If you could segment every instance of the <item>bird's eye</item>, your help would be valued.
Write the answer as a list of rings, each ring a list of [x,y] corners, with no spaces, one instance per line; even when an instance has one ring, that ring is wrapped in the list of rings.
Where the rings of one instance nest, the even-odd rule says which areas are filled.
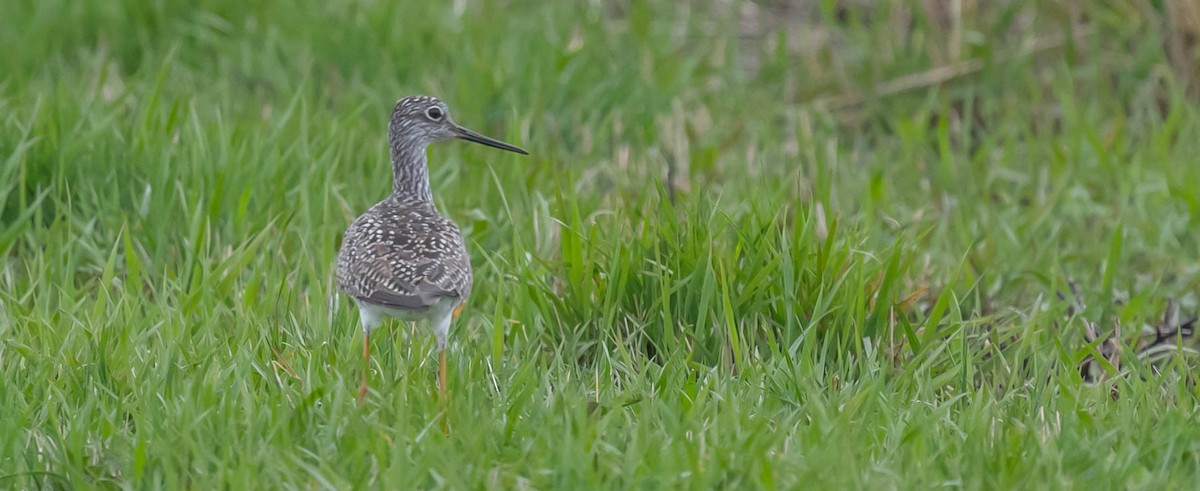
[[[441,120],[444,115],[441,109],[437,107],[431,107],[426,110],[426,115],[429,119],[433,121],[437,121]]]

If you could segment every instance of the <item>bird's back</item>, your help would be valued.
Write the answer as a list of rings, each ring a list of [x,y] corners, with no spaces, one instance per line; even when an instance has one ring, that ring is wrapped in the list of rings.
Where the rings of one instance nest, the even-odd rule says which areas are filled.
[[[414,312],[424,312],[448,297],[461,301],[469,295],[472,283],[470,263],[461,232],[453,222],[441,216],[431,204],[407,202],[392,197],[380,202],[355,220],[345,234],[337,260],[337,277],[340,288],[358,301],[388,308]]]

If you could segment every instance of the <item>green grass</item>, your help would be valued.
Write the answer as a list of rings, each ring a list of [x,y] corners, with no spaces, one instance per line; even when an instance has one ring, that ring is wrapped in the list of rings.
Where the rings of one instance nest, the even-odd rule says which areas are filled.
[[[916,2],[820,2],[781,11],[781,3],[667,2],[426,2],[93,2],[0,0],[0,33],[0,488],[685,488],[1183,488],[1200,478],[1200,435],[1195,360],[1185,357],[1157,372],[1136,361],[1133,337],[1174,299],[1194,314],[1200,289],[1200,110],[1164,54],[1164,13],[1135,1],[1081,2],[1083,17],[1040,1],[969,2],[949,23]],[[449,436],[439,431],[435,348],[427,330],[391,324],[373,339],[372,393],[361,408],[354,400],[360,361],[357,315],[331,279],[337,246],[349,221],[389,191],[385,123],[393,101],[411,93],[446,99],[459,123],[530,149],[529,158],[455,142],[431,147],[432,176],[438,205],[465,229],[476,272],[474,295],[451,335]],[[1124,325],[1121,371],[1095,387],[1084,383],[1076,365],[1098,350],[1081,337],[1085,319],[1107,332]],[[874,87],[971,60],[982,63],[939,84],[913,83],[892,94]],[[1076,280],[1087,309],[1070,319],[1057,295]]]

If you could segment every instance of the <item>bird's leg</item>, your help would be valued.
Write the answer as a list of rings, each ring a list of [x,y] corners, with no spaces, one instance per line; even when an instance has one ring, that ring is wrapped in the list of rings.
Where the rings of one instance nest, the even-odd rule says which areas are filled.
[[[444,349],[440,350],[439,375],[439,379],[440,397],[444,404],[445,403],[447,394],[447,387],[446,354]]]
[[[358,392],[357,398],[360,405],[364,402],[368,392],[368,383],[369,359],[370,355],[369,346],[370,331],[364,330],[363,341],[363,348],[362,352],[363,356],[363,365],[360,386]]]
[[[449,434],[448,421],[448,405],[449,399],[446,360],[446,350],[449,331],[453,321],[461,310],[457,308],[452,311],[436,319],[433,324],[433,328],[437,341],[439,352],[439,404],[441,411],[441,425],[444,434]]]
[[[445,317],[439,322],[435,329],[437,337],[439,352],[439,404],[441,412],[441,425],[443,434],[449,435],[448,416],[448,407],[449,399],[446,360],[446,349],[448,333],[451,324],[461,310],[461,306],[458,307],[450,315]]]
[[[448,409],[446,382],[447,378],[446,373],[446,356],[444,348],[440,350],[439,377],[439,397],[441,413],[441,427],[443,434],[448,435],[449,433],[447,407]]]
[[[440,391],[444,410],[447,394],[446,382],[447,384],[446,368],[445,339],[439,339],[440,359],[439,373],[440,385]],[[464,306],[459,304],[453,311],[451,317],[451,321],[456,320],[463,310]]]

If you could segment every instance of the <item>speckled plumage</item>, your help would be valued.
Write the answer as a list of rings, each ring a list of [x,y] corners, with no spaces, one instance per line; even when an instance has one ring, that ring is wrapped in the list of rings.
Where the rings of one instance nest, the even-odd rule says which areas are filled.
[[[445,104],[433,97],[415,96],[402,99],[394,107],[389,123],[389,139],[393,172],[393,190],[390,196],[372,207],[355,220],[345,234],[337,259],[337,278],[340,288],[359,304],[363,330],[368,334],[387,316],[411,320],[431,319],[440,345],[444,348],[451,313],[472,291],[472,275],[469,256],[461,232],[455,224],[438,213],[434,205],[430,188],[425,148],[434,141],[458,138],[520,153],[525,151],[465,129],[454,123]]]
[[[431,203],[391,195],[362,214],[347,230],[338,259],[338,282],[343,291],[358,301],[395,309],[424,312],[443,299],[465,299],[472,289],[472,276],[469,257],[460,231],[454,223],[438,214]]]

